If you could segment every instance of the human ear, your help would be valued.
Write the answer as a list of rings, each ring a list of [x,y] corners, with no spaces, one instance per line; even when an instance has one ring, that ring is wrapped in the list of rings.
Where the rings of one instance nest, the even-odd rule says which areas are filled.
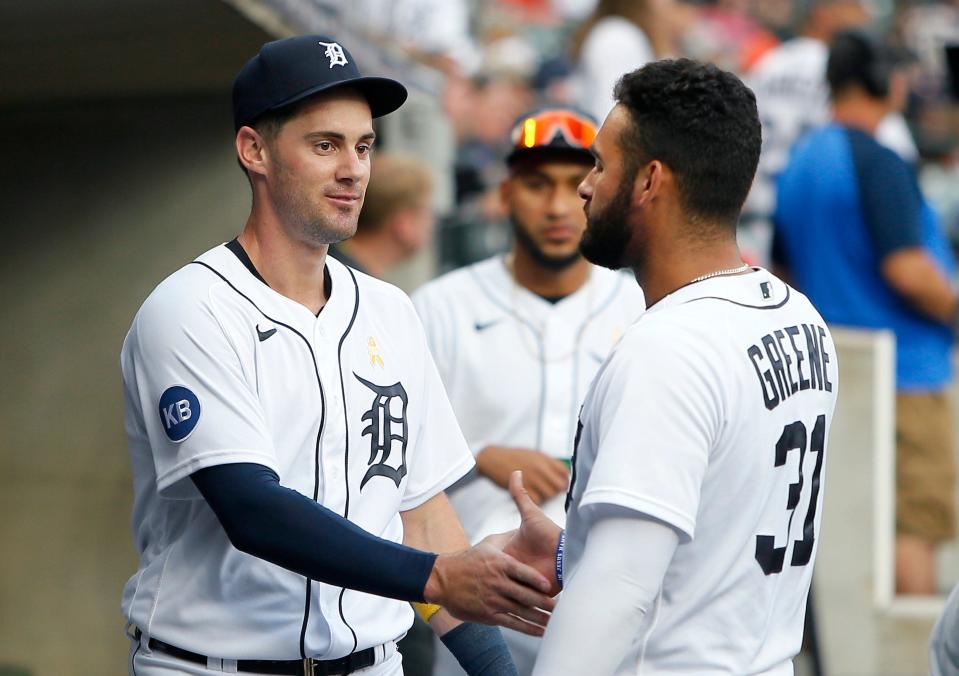
[[[268,156],[265,140],[256,130],[248,126],[243,126],[238,130],[235,141],[236,152],[240,163],[249,171],[253,173],[265,174]]]
[[[646,205],[658,196],[661,190],[663,179],[664,166],[659,160],[653,160],[647,164],[638,171],[634,184],[634,202],[639,205]]]

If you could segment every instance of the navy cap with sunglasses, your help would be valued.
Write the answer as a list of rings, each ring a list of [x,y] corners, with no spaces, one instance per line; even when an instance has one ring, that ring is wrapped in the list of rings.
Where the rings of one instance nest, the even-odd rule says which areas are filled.
[[[521,159],[528,157],[562,156],[593,163],[593,158],[590,152],[591,145],[596,136],[598,125],[592,116],[575,108],[564,106],[553,106],[530,111],[518,118],[510,133],[510,151],[505,160],[510,167]]]
[[[303,35],[270,42],[262,47],[259,53],[247,62],[236,77],[233,87],[233,113],[235,130],[252,123],[263,114],[290,106],[316,94],[340,87],[348,87],[356,90],[368,100],[374,118],[393,112],[401,106],[407,97],[407,90],[401,83],[388,78],[362,76],[350,52],[334,39],[320,35]]]

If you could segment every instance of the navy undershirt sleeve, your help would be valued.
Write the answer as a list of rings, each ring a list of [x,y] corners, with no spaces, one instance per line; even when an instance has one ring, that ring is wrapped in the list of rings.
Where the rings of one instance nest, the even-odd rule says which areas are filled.
[[[233,545],[239,550],[321,582],[399,600],[423,602],[424,588],[437,556],[377,537],[296,491],[283,487],[274,471],[262,465],[250,463],[237,463],[204,468],[191,475],[193,481],[218,518]]]
[[[921,222],[921,197],[917,181],[912,168],[891,150],[882,146],[865,132],[849,129],[847,133],[859,187],[860,202],[864,218],[880,258],[884,257],[902,248],[922,246]]]
[[[457,660],[468,676],[518,676],[518,672],[509,650],[498,628],[472,623],[463,623],[444,634],[440,639]]]

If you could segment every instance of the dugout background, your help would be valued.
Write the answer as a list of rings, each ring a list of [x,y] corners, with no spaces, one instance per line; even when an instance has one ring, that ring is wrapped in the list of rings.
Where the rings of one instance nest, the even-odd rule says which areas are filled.
[[[232,236],[246,222],[250,190],[233,159],[229,90],[237,67],[271,37],[223,3],[212,0],[85,0],[81,3],[35,0],[0,3],[0,127],[3,133],[0,191],[4,245],[0,251],[0,288],[3,292],[0,384],[0,673],[125,675],[126,642],[119,606],[122,585],[137,565],[129,528],[132,495],[129,463],[122,426],[122,400],[118,361],[119,349],[135,310],[157,282],[201,251]]]

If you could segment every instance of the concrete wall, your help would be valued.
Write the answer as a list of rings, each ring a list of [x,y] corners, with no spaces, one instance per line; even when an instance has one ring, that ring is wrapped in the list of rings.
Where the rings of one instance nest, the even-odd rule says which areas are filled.
[[[941,596],[895,596],[893,549],[895,516],[894,489],[895,454],[894,425],[894,338],[888,336],[833,327],[840,368],[839,398],[829,441],[822,529],[813,584],[817,628],[824,673],[833,676],[919,676],[928,673],[927,644],[934,623],[941,613],[946,594],[959,577],[959,543],[952,542],[941,548],[939,560]],[[953,387],[953,406],[959,404],[958,394]],[[954,422],[959,424],[959,410],[954,411]]]
[[[132,489],[123,429],[118,352],[138,304],[161,279],[203,250],[232,237],[244,223],[249,207],[249,189],[234,160],[228,95],[215,96],[0,111],[0,128],[4,133],[0,190],[4,245],[0,251],[0,288],[3,297],[0,372],[0,666],[18,665],[38,674],[126,674],[126,644],[119,605],[122,586],[137,566],[129,529]]]

